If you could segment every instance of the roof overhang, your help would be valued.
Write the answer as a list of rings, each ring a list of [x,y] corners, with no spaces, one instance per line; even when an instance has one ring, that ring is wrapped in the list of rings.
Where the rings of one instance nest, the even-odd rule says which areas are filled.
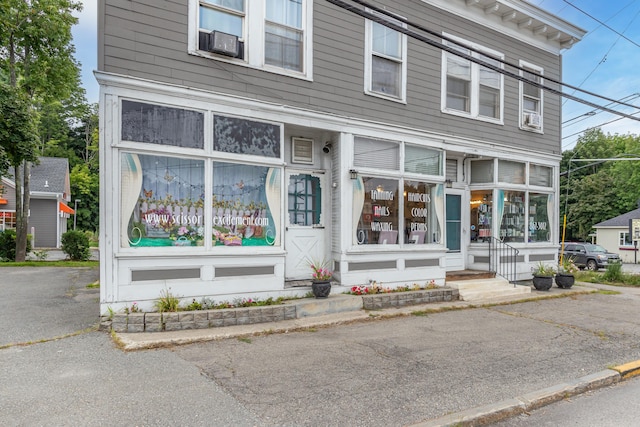
[[[586,31],[532,4],[522,0],[421,0],[427,3],[477,22],[498,31],[520,39],[540,48],[557,53],[570,48],[585,35]]]

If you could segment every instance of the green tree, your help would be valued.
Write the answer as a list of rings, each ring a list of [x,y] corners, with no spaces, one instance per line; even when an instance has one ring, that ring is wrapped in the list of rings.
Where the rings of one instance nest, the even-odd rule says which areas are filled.
[[[8,79],[8,85],[21,94],[20,99],[27,99],[31,110],[55,100],[65,100],[77,95],[80,81],[79,65],[73,56],[75,49],[72,43],[71,27],[78,21],[71,12],[81,9],[81,3],[69,0],[0,0],[0,55],[1,75]],[[16,261],[23,261],[26,257],[27,227],[30,189],[29,180],[31,162],[34,158],[30,155],[16,155],[11,158],[16,184]],[[38,143],[26,138],[25,143],[29,142],[34,145],[27,151],[34,154]]]

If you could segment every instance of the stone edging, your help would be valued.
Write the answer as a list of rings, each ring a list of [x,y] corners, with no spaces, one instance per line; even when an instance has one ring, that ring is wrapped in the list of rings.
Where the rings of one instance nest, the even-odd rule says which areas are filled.
[[[110,320],[103,320],[102,328],[120,333],[173,331],[211,328],[272,322],[295,319],[310,316],[307,306],[311,303],[321,304],[325,301],[329,303],[336,301],[330,297],[325,299],[306,301],[297,300],[281,305],[248,307],[244,308],[218,309],[174,312],[124,313],[114,314]],[[440,288],[435,289],[356,296],[352,297],[361,299],[361,304],[356,303],[349,306],[357,309],[373,310],[447,301],[454,301],[459,299],[458,289]],[[321,314],[330,314],[329,310]]]

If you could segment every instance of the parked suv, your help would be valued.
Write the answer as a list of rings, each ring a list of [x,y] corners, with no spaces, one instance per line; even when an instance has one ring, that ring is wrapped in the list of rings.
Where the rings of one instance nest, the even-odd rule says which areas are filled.
[[[576,266],[580,268],[586,268],[593,271],[597,271],[600,268],[606,268],[607,264],[621,262],[619,255],[614,253],[609,252],[603,247],[597,244],[583,243],[565,243],[564,252],[560,251],[560,254],[563,255],[563,259],[572,259]]]

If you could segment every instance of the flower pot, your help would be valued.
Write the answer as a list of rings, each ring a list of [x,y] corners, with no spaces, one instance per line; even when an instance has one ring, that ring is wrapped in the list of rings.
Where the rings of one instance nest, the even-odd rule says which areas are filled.
[[[547,291],[552,287],[553,283],[553,276],[538,276],[534,275],[533,278],[533,284],[536,290],[543,291]]]
[[[326,298],[329,296],[331,289],[331,285],[330,280],[322,281],[313,280],[312,283],[312,291],[315,298]]]
[[[571,288],[575,282],[575,278],[573,274],[559,273],[557,273],[555,277],[555,281],[556,285],[560,288],[567,289]]]

